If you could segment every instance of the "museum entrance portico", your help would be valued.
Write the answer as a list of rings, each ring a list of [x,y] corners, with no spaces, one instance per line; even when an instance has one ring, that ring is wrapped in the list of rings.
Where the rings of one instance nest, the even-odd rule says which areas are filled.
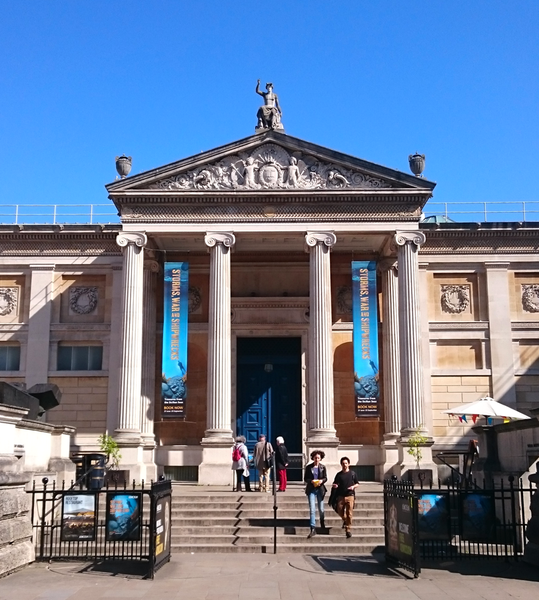
[[[262,389],[254,392],[256,402],[267,405],[254,408],[242,396],[249,377],[249,358],[258,356],[246,347],[267,338],[296,340],[299,350],[294,352],[295,408],[287,441],[307,456],[314,447],[324,449],[328,466],[337,468],[340,445],[363,452],[356,460],[379,466],[385,461],[382,440],[394,442],[402,430],[423,424],[423,392],[419,375],[420,354],[417,312],[417,252],[423,235],[417,232],[419,215],[434,186],[428,182],[330,151],[272,131],[108,186],[109,191],[122,216],[125,260],[129,260],[124,286],[128,311],[124,313],[124,339],[121,351],[124,355],[139,338],[136,309],[143,301],[128,291],[140,285],[143,263],[136,248],[142,246],[158,265],[168,262],[189,263],[188,369],[186,415],[182,421],[162,418],[158,389],[160,368],[155,369],[155,434],[159,447],[157,465],[188,464],[199,467],[199,483],[230,483],[230,450],[234,435],[240,431],[256,437],[256,426],[250,432],[247,425],[258,409],[270,419],[272,398]],[[357,419],[354,400],[353,325],[350,298],[353,261],[372,261],[381,266],[386,258],[399,266],[398,294],[392,294],[397,272],[390,269],[394,280],[380,273],[382,309],[386,298],[390,306],[383,320],[396,321],[396,327],[383,326],[382,350],[399,348],[395,337],[400,337],[400,356],[384,357],[380,377],[384,381],[376,417]],[[158,308],[162,302],[158,277],[142,296],[153,295]],[[118,404],[134,404],[137,392],[126,385]],[[276,350],[264,365],[277,365],[286,353]],[[117,433],[134,445],[136,434],[133,427]],[[266,434],[283,435],[269,420]],[[286,178],[287,164],[294,166],[294,178]],[[393,389],[386,378],[396,379],[399,389]],[[160,341],[158,333],[153,341],[158,351]],[[154,322],[160,327],[159,307]],[[251,170],[254,164],[265,177]]]

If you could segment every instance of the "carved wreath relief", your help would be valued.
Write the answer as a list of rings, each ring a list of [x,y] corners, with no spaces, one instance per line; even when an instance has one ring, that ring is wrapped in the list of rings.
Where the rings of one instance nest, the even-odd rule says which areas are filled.
[[[70,290],[69,306],[71,311],[80,315],[86,315],[91,313],[96,309],[98,302],[98,287],[71,287]]]
[[[466,285],[441,285],[441,303],[442,311],[451,314],[459,314],[467,310],[470,304],[470,286]]]
[[[523,311],[531,313],[535,313],[539,312],[539,285],[535,284],[523,284],[522,287],[522,301]]]
[[[188,310],[189,314],[196,313],[200,312],[202,301],[201,292],[199,287],[189,286],[188,293]]]
[[[352,313],[353,304],[352,297],[352,290],[351,286],[340,286],[337,290],[337,295],[336,297],[338,313],[343,315]]]
[[[227,157],[216,163],[207,165],[152,184],[149,189],[180,190],[221,190],[225,189],[236,190],[265,189],[327,189],[332,190],[382,188],[392,186],[383,180],[330,163],[322,163],[317,157],[298,152],[291,153],[277,144],[267,143],[249,153],[243,152]]]
[[[2,287],[0,290],[0,316],[5,316],[15,312],[18,302],[18,288],[14,287]]]

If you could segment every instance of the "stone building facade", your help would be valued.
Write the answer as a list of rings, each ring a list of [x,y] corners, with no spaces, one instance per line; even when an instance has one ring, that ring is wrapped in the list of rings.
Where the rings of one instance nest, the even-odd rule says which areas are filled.
[[[243,140],[109,184],[107,190],[121,217],[121,225],[2,226],[0,230],[0,352],[2,380],[27,384],[54,382],[62,391],[62,404],[46,414],[48,422],[76,427],[73,450],[96,451],[98,434],[113,433],[122,447],[122,466],[135,478],[153,478],[164,471],[178,475],[196,472],[199,483],[231,483],[230,452],[234,435],[242,433],[251,397],[267,403],[261,428],[272,437],[284,434],[291,451],[304,459],[314,447],[325,450],[329,467],[337,467],[339,456],[346,454],[365,476],[380,479],[391,473],[402,474],[415,463],[406,451],[406,439],[419,429],[427,439],[421,466],[434,468],[436,451],[466,447],[471,425],[443,415],[442,410],[489,395],[524,412],[535,404],[539,387],[539,291],[538,228],[531,224],[422,224],[421,214],[436,185],[429,181],[308,143],[276,131],[264,131]],[[370,259],[377,262],[381,399],[379,417],[356,417],[353,387],[353,325],[351,309],[351,262]],[[189,262],[188,392],[185,419],[163,418],[161,395],[161,353],[163,322],[163,264],[168,261]]]

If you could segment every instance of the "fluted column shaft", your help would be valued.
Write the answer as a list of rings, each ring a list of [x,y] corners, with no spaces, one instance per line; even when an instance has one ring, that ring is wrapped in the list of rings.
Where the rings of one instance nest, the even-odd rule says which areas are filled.
[[[143,292],[144,296],[143,307],[143,327],[142,340],[144,351],[142,356],[141,391],[141,430],[144,443],[154,444],[155,389],[156,329],[156,302],[155,293],[157,274],[159,270],[158,262],[147,259],[144,263],[143,280]]]
[[[308,413],[309,417],[309,438],[331,438],[335,439],[336,431],[334,425],[334,400],[332,322],[330,249],[336,242],[336,235],[331,232],[308,232],[305,237],[310,256],[310,324],[308,365],[309,373]]]
[[[230,258],[231,248],[235,242],[235,236],[231,233],[206,233],[205,242],[210,249],[209,323],[208,321],[208,332],[207,427],[204,441],[231,439],[232,435],[231,426],[231,271]]]
[[[383,376],[384,394],[385,438],[396,438],[400,435],[401,425],[401,395],[399,333],[399,310],[398,279],[397,266],[394,260],[389,260],[381,263],[380,268],[382,279],[382,289],[383,305],[382,309],[383,319]]]
[[[417,429],[425,430],[422,363],[421,358],[420,327],[418,293],[418,253],[420,245],[425,242],[425,235],[420,232],[398,232],[395,236],[395,240],[398,250],[398,273],[400,340],[400,364],[402,415],[402,430],[404,434]]]
[[[143,316],[143,275],[144,247],[148,241],[145,233],[131,232],[122,232],[116,238],[118,245],[123,248],[123,287],[122,310],[122,330],[120,351],[121,359],[118,411],[118,421],[116,432],[118,440],[139,440],[141,427],[141,371]]]

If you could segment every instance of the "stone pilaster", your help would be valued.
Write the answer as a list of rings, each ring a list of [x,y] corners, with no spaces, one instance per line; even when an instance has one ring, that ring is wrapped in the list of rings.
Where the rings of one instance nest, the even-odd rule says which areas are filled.
[[[156,327],[156,282],[159,271],[159,264],[154,260],[145,260],[143,275],[143,331],[142,335],[143,345],[141,384],[141,437],[144,450],[144,463],[146,467],[146,479],[156,480],[157,472],[154,457],[155,441],[154,426],[155,406],[156,402],[155,393]]]
[[[230,253],[235,241],[235,235],[227,232],[208,232],[204,238],[210,253],[210,267],[208,343],[207,414],[207,428],[202,442],[203,456],[199,471],[199,483],[227,485],[231,483],[230,465],[231,447],[233,443],[231,424],[231,276]]]
[[[145,475],[141,469],[141,397],[143,310],[143,277],[144,247],[147,242],[146,234],[138,232],[122,232],[116,238],[118,245],[123,248],[123,286],[122,309],[122,331],[120,348],[121,362],[118,410],[118,422],[114,435],[122,449],[122,468],[129,469],[131,479],[139,479]]]
[[[422,232],[397,232],[395,238],[398,254],[399,326],[399,339],[402,419],[399,443],[399,461],[403,472],[418,466],[413,457],[408,454],[408,439],[415,434],[420,434],[427,439],[422,451],[422,457],[419,468],[433,468],[431,447],[433,442],[429,437],[425,422],[423,374],[421,352],[418,283],[418,251],[426,239]]]
[[[308,423],[307,446],[309,450],[320,448],[326,452],[325,464],[338,464],[337,449],[339,443],[334,425],[333,348],[330,255],[330,249],[336,244],[336,235],[332,232],[307,232],[305,239],[310,257],[310,316],[308,369],[309,367],[308,412]]]
[[[55,265],[34,264],[30,265],[31,273],[30,298],[28,332],[28,340],[32,341],[27,345],[25,382],[28,389],[37,383],[47,383],[48,379],[50,344],[51,312],[52,302],[52,284]],[[52,369],[57,369],[55,364]]]
[[[500,262],[488,262],[485,264],[486,272],[489,329],[491,378],[492,392],[494,399],[512,407],[516,407],[516,390],[514,372],[513,368],[508,368],[512,363],[511,357],[512,337],[511,312],[508,270],[509,264]]]
[[[381,476],[388,477],[395,474],[395,468],[398,463],[398,448],[396,442],[400,436],[401,424],[401,396],[399,336],[398,299],[398,275],[396,259],[386,259],[380,263],[379,268],[382,280],[383,358],[383,379],[385,426],[384,437],[382,444],[383,458]]]

